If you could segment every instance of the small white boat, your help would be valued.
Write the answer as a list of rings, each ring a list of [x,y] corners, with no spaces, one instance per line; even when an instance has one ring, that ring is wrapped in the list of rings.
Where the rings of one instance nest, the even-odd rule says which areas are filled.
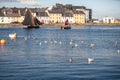
[[[11,34],[9,34],[9,38],[12,39],[16,39],[17,38],[17,34],[15,33]]]

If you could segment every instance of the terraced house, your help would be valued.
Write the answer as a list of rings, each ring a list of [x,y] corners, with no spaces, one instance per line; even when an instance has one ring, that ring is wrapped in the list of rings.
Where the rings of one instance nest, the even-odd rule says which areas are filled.
[[[92,17],[92,10],[90,9],[86,9],[86,7],[82,6],[73,6],[69,4],[70,5],[66,4],[68,5],[64,5],[57,3],[56,5],[46,8],[15,8],[17,7],[11,8],[4,8],[6,7],[0,8],[0,24],[5,23],[3,24],[9,23],[13,23],[15,22],[22,23],[25,17],[25,12],[26,14],[27,9],[30,9],[33,15],[37,17],[40,21],[46,24],[53,23],[63,23],[67,20],[70,21],[68,22],[72,24],[74,23],[83,24],[87,22],[91,21]]]
[[[21,13],[20,15],[20,10],[16,9],[7,8],[3,8],[2,10],[1,8],[0,15],[0,23],[6,24],[7,23],[12,23],[17,22],[21,23],[22,22]]]

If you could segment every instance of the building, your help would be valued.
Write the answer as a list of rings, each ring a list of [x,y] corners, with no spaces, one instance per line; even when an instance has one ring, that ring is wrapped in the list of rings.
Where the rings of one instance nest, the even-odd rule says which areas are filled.
[[[84,12],[80,11],[74,11],[73,18],[74,16],[75,23],[80,23],[84,24],[86,20],[85,19],[86,17]]]
[[[36,15],[39,21],[43,23],[48,24],[50,22],[50,18],[47,13],[48,12],[37,12]]]
[[[8,16],[7,18],[1,10],[0,11],[0,24],[4,24],[9,23],[8,18]]]
[[[6,8],[2,8],[0,11],[1,20],[0,23],[10,23],[17,22],[21,23],[22,21],[21,14],[20,16],[20,11],[17,9]]]
[[[66,20],[68,20],[71,25],[71,23],[75,23],[75,21],[73,16],[73,12],[71,11],[67,11],[63,13],[62,16],[62,20],[61,20],[63,24]]]
[[[114,23],[115,20],[114,17],[104,17],[103,19],[103,23]]]
[[[50,18],[50,22],[55,23],[60,23],[62,19],[62,13],[58,11],[51,10],[50,12],[49,10],[49,14],[48,14]]]
[[[115,19],[115,23],[117,24],[120,24],[120,19]]]

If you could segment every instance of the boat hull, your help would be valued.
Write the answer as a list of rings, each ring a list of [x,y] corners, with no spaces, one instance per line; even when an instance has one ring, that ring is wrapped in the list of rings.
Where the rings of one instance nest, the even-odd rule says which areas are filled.
[[[34,26],[30,25],[32,26],[25,26],[24,29],[29,29],[36,28],[40,28],[40,26]]]
[[[70,26],[66,26],[66,27],[61,26],[61,30],[67,29],[71,29],[71,27]]]

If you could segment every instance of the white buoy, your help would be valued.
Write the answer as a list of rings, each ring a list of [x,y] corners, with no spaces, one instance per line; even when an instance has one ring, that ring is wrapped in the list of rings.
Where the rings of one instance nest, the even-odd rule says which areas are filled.
[[[88,62],[89,64],[93,62],[94,62],[94,58],[88,58]]]

